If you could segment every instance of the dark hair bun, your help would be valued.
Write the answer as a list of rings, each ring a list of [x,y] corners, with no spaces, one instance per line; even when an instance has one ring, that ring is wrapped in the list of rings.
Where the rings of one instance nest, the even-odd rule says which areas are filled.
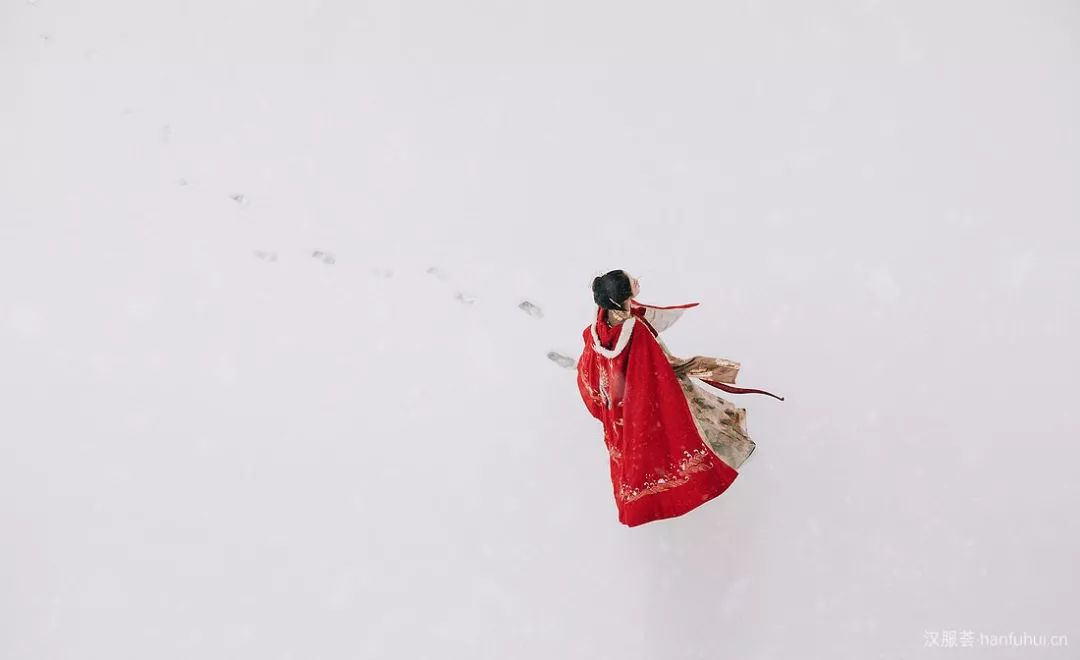
[[[622,309],[622,305],[632,294],[631,281],[624,271],[620,269],[611,271],[593,279],[593,287],[594,302],[603,309],[612,310]]]

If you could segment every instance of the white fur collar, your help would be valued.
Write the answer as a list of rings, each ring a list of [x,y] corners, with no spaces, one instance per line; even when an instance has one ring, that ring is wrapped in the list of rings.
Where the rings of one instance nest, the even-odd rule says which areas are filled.
[[[632,316],[620,324],[620,332],[619,337],[613,349],[608,349],[602,346],[596,329],[596,325],[600,320],[595,321],[590,327],[594,343],[593,347],[596,352],[605,357],[611,359],[615,358],[624,350],[630,339],[636,318]]]

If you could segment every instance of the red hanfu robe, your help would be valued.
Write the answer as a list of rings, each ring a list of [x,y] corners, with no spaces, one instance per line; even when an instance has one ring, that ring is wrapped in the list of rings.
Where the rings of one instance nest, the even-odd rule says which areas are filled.
[[[696,304],[665,308],[632,304],[630,318],[613,327],[608,327],[605,309],[599,308],[594,323],[583,331],[584,349],[578,364],[578,385],[583,400],[590,413],[603,423],[605,443],[609,451],[611,476],[620,522],[631,527],[658,520],[682,515],[723,493],[738,476],[737,471],[722,460],[706,445],[696,427],[684,393],[656,337],[658,332],[653,323],[670,325],[682,311]],[[661,310],[672,310],[666,314],[657,314]]]

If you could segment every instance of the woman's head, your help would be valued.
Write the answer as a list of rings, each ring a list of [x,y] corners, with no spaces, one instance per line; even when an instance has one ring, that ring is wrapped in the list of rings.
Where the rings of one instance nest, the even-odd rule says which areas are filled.
[[[610,310],[625,310],[629,299],[637,295],[639,291],[638,280],[623,270],[613,270],[605,274],[594,278],[592,287],[595,303],[602,308]]]

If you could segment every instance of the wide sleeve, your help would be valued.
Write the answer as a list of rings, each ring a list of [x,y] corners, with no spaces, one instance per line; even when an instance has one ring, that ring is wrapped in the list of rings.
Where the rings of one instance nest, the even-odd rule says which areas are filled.
[[[709,370],[708,374],[697,376],[703,379],[712,380],[728,384],[735,384],[737,376],[741,367],[740,363],[735,361],[722,358],[708,358],[709,364]]]
[[[666,307],[650,305],[633,301],[632,308],[658,333],[665,331],[673,325],[688,310],[698,306],[698,302]]]
[[[599,391],[599,376],[595,362],[596,354],[588,343],[590,337],[585,337],[586,344],[577,364],[577,383],[580,395],[588,411],[594,418],[602,420],[604,406]]]
[[[718,381],[723,383],[734,384],[741,366],[738,362],[722,358],[703,357],[708,371],[699,372],[692,374],[696,377]],[[674,356],[659,335],[653,337],[666,359],[673,369],[686,363],[693,358],[681,358]]]

